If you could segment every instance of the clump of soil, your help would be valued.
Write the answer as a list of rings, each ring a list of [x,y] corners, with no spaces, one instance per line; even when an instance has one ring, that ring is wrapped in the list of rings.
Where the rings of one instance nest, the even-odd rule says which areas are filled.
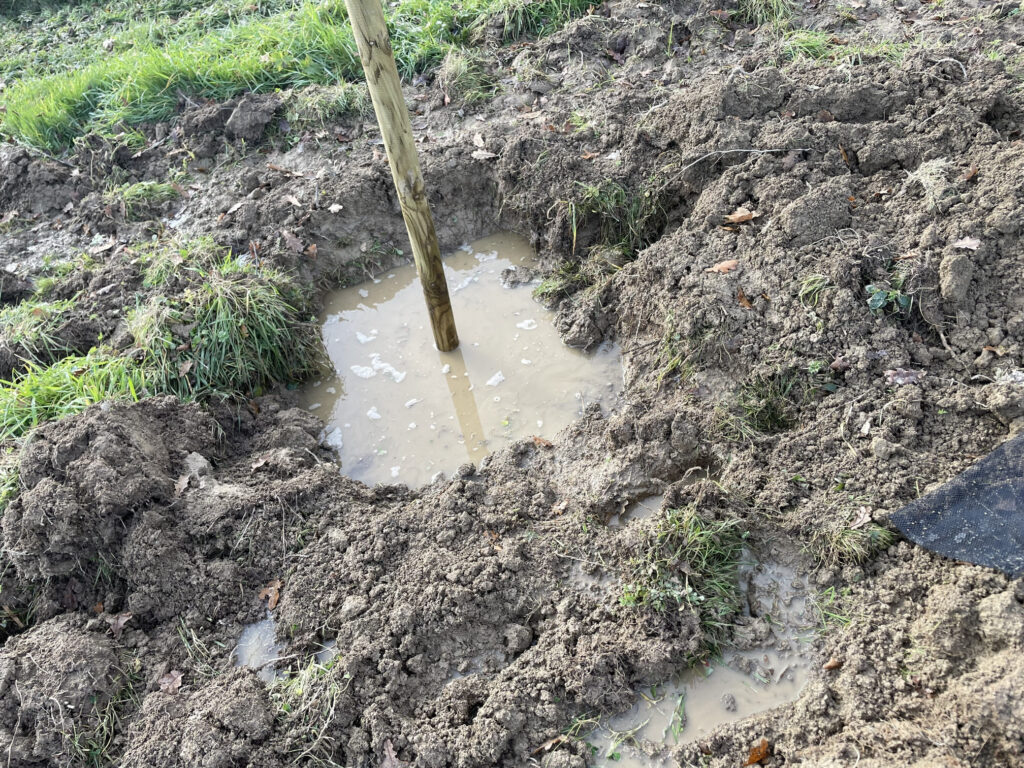
[[[1024,273],[1020,268],[1024,95],[1004,64],[974,53],[996,35],[1021,40],[1020,20],[999,18],[893,61],[870,53],[841,65],[785,61],[774,37],[684,3],[610,3],[546,40],[501,55],[517,81],[469,116],[423,84],[409,91],[441,240],[448,247],[501,228],[528,233],[541,250],[545,275],[558,278],[559,330],[579,347],[614,337],[623,348],[626,389],[615,411],[592,410],[547,446],[526,440],[421,489],[361,485],[343,477],[318,439],[322,424],[279,390],[240,404],[186,405],[170,397],[99,407],[38,429],[19,454],[20,487],[3,513],[2,607],[26,626],[0,630],[0,747],[15,765],[66,764],[117,715],[108,757],[126,765],[295,765],[322,759],[349,766],[585,766],[592,755],[571,723],[581,715],[625,710],[638,686],[666,679],[709,645],[694,611],[662,613],[621,604],[621,587],[654,520],[605,526],[626,504],[662,491],[673,506],[698,501],[702,515],[732,521],[757,542],[783,541],[802,550],[821,601],[820,668],[796,702],[677,749],[679,763],[735,766],[766,738],[773,754],[765,763],[1015,765],[1023,752],[1024,592],[1021,582],[895,541],[887,516],[1024,428]],[[275,100],[250,98],[189,109],[174,126],[149,126],[154,143],[136,157],[97,141],[83,143],[69,164],[91,157],[97,180],[116,167],[129,181],[164,180],[174,158],[192,151],[192,182],[160,220],[130,221],[106,211],[95,178],[13,146],[0,148],[0,217],[18,211],[0,242],[0,261],[24,282],[47,277],[43,254],[68,257],[91,250],[97,266],[60,277],[54,289],[130,350],[123,324],[132,308],[176,289],[145,284],[135,248],[146,239],[206,237],[283,272],[310,294],[327,282],[351,281],[406,258],[401,219],[372,126],[353,118],[342,143],[274,134]],[[283,582],[272,612],[285,649],[286,679],[267,687],[249,670],[230,671],[230,652],[244,625],[265,616],[267,585]],[[877,7],[869,30],[884,36],[914,10]],[[684,478],[691,467],[716,466],[718,490],[699,493]],[[581,562],[588,572],[610,576],[612,588],[598,591],[570,575]],[[309,666],[330,639],[341,652],[330,666]],[[936,42],[948,30],[921,17],[924,38]],[[838,23],[835,8],[806,11],[824,26]],[[610,228],[595,211],[610,211],[620,218]]]

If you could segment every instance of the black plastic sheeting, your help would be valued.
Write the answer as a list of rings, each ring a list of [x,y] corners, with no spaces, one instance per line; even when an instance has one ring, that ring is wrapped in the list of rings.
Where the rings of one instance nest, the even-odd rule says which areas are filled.
[[[1015,577],[1024,574],[1024,433],[1006,442],[945,485],[913,502],[894,514],[890,520],[908,539],[929,550],[954,559],[995,568]]]

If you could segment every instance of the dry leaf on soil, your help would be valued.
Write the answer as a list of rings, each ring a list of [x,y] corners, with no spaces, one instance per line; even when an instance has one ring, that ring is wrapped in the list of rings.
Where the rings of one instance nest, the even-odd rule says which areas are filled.
[[[981,242],[979,238],[965,237],[953,243],[953,247],[959,249],[975,251],[980,247]]]
[[[737,292],[737,299],[739,304],[743,307],[748,309],[752,309],[753,305],[749,299],[746,295],[742,288],[739,288]]]
[[[534,435],[532,438],[536,446],[540,447],[549,448],[553,448],[553,443],[550,441],[542,437]]]
[[[738,267],[738,260],[733,259],[719,262],[713,266],[706,269],[705,271],[715,273],[726,274],[734,270]]]
[[[475,159],[480,160],[492,159],[498,156],[496,153],[491,152],[481,149],[480,149],[473,152],[471,156]]]
[[[176,670],[172,670],[161,677],[158,681],[159,687],[162,692],[173,695],[178,693],[182,682],[183,672]]]
[[[305,250],[302,241],[287,229],[281,229],[281,235],[288,249],[296,253],[301,253]]]
[[[835,670],[839,668],[843,665],[843,661],[835,657],[831,657],[830,660],[823,665],[823,669],[829,671]]]
[[[274,610],[280,598],[280,590],[282,586],[282,581],[274,579],[266,587],[259,592],[258,599],[268,601],[267,606],[267,610]]]
[[[402,768],[408,765],[408,763],[398,759],[395,750],[391,741],[387,740],[384,745],[384,759],[381,763],[381,768]]]
[[[485,141],[481,134],[478,133],[474,135],[473,140],[474,145],[479,148],[485,148]]]
[[[732,213],[724,217],[724,222],[732,224],[737,224],[747,222],[759,217],[760,215],[758,212],[750,210],[741,206]]]
[[[759,744],[752,748],[746,761],[743,765],[750,766],[759,764],[771,755],[771,746],[766,738],[762,738]]]
[[[303,206],[296,197],[292,195],[288,195],[285,197],[285,201],[294,206],[300,208]]]
[[[126,624],[132,617],[132,612],[125,612],[110,616],[104,618],[109,625],[111,633],[115,639],[119,639]]]

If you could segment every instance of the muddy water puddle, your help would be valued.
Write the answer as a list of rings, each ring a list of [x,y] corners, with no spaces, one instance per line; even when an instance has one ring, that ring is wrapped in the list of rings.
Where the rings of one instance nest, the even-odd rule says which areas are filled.
[[[274,680],[277,675],[276,664],[285,645],[276,640],[275,621],[269,616],[263,620],[247,625],[243,629],[233,654],[235,667],[249,667],[255,670],[260,678],[266,682]]]
[[[746,599],[745,615],[751,627],[759,616],[763,621],[758,641],[743,650],[725,650],[721,658],[685,671],[667,681],[636,690],[637,701],[630,710],[604,720],[585,737],[594,752],[594,765],[624,768],[658,768],[675,765],[668,754],[674,746],[707,735],[720,725],[740,720],[796,700],[810,674],[809,644],[814,634],[805,585],[794,568],[778,563],[759,563],[749,552],[740,573],[740,588]],[[763,628],[770,628],[764,637]]]
[[[622,387],[620,352],[608,343],[589,355],[563,345],[552,323],[552,313],[531,299],[531,285],[503,286],[502,272],[527,268],[535,258],[527,240],[512,234],[500,234],[467,245],[444,260],[461,345],[455,352],[441,353],[435,349],[420,285],[412,265],[393,270],[369,282],[327,295],[322,321],[324,343],[336,373],[306,387],[301,394],[302,405],[320,416],[327,425],[323,440],[338,452],[344,474],[367,483],[402,482],[415,486],[427,483],[439,472],[449,473],[467,461],[475,462],[509,442],[534,435],[550,437],[580,415],[587,403],[611,401]]]

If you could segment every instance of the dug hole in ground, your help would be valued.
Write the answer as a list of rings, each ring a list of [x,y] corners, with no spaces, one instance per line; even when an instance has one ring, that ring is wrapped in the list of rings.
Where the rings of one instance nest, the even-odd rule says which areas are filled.
[[[502,45],[500,14],[478,39],[493,85],[487,99],[466,103],[432,71],[406,88],[427,185],[444,251],[502,231],[526,236],[539,256],[532,290],[567,345],[586,351],[613,342],[621,352],[622,392],[555,433],[522,438],[421,487],[355,482],[340,470],[317,412],[299,408],[301,386],[315,380],[323,292],[383,275],[409,259],[407,241],[372,115],[345,114],[315,125],[293,115],[295,93],[244,94],[225,100],[183,99],[173,120],[83,137],[63,152],[0,145],[0,238],[4,436],[9,453],[0,566],[0,762],[13,766],[529,766],[571,768],[641,759],[651,746],[608,733],[609,724],[686,673],[760,647],[797,649],[805,681],[779,706],[664,745],[654,766],[1016,766],[1024,763],[1024,583],[988,568],[946,560],[902,539],[887,522],[893,511],[950,479],[1024,427],[1024,162],[1020,8],[1011,4],[880,2],[794,6],[782,28],[727,2],[599,3],[547,37]],[[274,674],[236,665],[242,632],[269,617],[274,625]],[[24,408],[34,394],[62,404],[50,417]],[[763,572],[787,574],[766,592]],[[254,363],[252,348],[276,351]]]

